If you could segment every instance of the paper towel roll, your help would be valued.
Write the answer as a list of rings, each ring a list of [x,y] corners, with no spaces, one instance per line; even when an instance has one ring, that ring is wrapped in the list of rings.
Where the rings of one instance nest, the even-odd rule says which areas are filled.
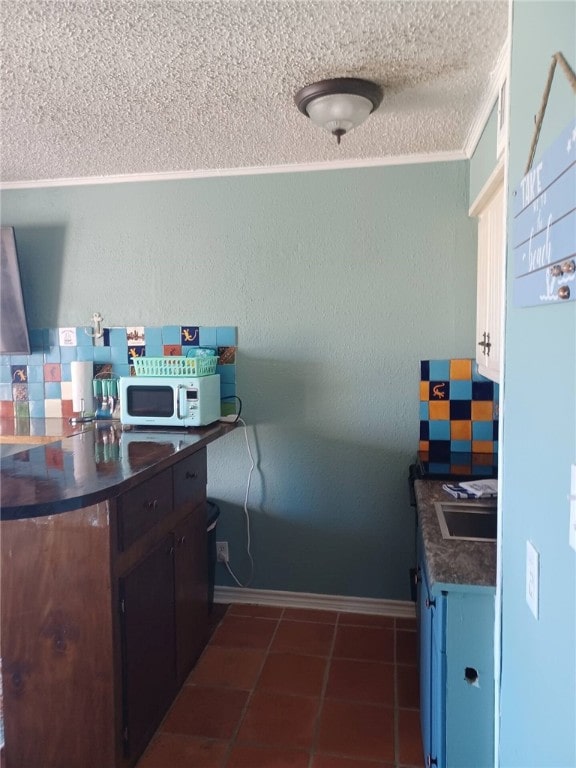
[[[73,361],[71,367],[73,411],[76,413],[84,412],[93,413],[93,389],[92,385],[93,373],[93,362]]]

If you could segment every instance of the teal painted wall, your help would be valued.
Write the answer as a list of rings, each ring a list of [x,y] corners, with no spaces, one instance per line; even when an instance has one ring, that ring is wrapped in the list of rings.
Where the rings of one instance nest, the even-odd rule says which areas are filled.
[[[495,105],[492,110],[470,161],[470,186],[469,205],[473,204],[495,167],[497,163],[496,145],[497,133],[497,105]]]
[[[419,359],[473,356],[475,303],[475,223],[467,218],[469,182],[467,162],[369,169],[3,192],[2,221],[15,226],[21,251],[23,280],[32,326],[82,325],[98,310],[107,325],[161,325],[186,321],[202,325],[237,325],[240,333],[237,384],[257,464],[250,493],[253,550],[256,567],[252,587],[395,599],[409,598],[408,568],[414,564],[414,516],[408,502],[407,469],[418,447]],[[248,573],[242,508],[249,464],[241,431],[209,447],[209,494],[222,502],[218,537],[230,541],[231,565],[243,582]],[[217,583],[233,583],[223,567],[218,566]]]
[[[576,764],[576,553],[568,546],[570,464],[576,462],[576,303],[520,309],[512,306],[512,263],[508,265],[503,408],[503,444],[502,629],[502,652],[500,765],[510,768],[550,767],[573,768]],[[553,53],[561,50],[574,69],[576,65],[576,4],[572,2],[513,2],[509,184],[513,191],[525,172],[533,130]],[[562,71],[557,67],[539,142],[536,160],[576,114],[576,100]],[[525,601],[526,540],[530,540],[540,553],[540,617],[536,622]],[[513,224],[509,217],[509,248]]]

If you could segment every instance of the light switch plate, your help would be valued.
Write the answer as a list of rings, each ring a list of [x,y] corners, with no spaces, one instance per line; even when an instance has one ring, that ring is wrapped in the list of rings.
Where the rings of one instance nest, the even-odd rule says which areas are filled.
[[[569,545],[576,551],[576,464],[571,464],[571,477],[569,501],[570,501],[570,511],[569,534]]]
[[[526,558],[526,601],[535,618],[538,620],[539,606],[539,554],[530,541],[527,541]]]

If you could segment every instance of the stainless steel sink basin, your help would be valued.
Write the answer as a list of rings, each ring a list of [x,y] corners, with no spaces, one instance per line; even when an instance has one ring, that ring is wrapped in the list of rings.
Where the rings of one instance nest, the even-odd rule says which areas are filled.
[[[448,539],[479,541],[496,541],[497,533],[497,510],[494,502],[443,501],[434,503],[443,538]]]

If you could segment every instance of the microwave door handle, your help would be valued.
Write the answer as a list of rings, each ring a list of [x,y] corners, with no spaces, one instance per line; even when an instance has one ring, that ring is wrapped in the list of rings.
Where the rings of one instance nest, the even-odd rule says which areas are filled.
[[[178,385],[177,396],[177,417],[180,421],[184,418],[185,408],[186,388],[182,385]]]

